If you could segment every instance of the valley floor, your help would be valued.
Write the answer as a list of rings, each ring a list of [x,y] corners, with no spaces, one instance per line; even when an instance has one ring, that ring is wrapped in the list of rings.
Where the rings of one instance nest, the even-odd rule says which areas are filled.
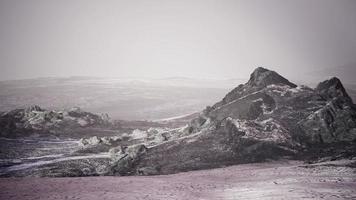
[[[160,199],[165,200],[190,200],[197,199],[201,200],[258,199],[356,199],[356,177],[355,160],[343,160],[309,165],[298,161],[283,161],[264,163],[240,165],[217,169],[196,171],[171,175],[149,176],[115,177],[91,177],[69,178],[0,178],[0,199],[9,200],[44,199],[81,199],[90,200],[105,199],[110,200],[114,199],[131,200],[143,199],[152,200]]]

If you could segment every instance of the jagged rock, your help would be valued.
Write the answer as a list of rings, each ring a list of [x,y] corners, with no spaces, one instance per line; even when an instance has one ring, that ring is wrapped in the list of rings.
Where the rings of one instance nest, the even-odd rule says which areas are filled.
[[[102,137],[101,140],[103,143],[108,145],[115,146],[120,142],[122,141],[122,137],[116,136],[112,136],[114,137]]]
[[[118,146],[121,141],[122,141],[121,137],[116,136],[110,137],[102,137],[94,136],[87,139],[83,138],[79,140],[79,146],[82,148],[78,150],[77,149],[76,153],[100,153],[107,152],[114,147]]]
[[[125,154],[125,149],[128,147],[120,146],[116,146],[118,147],[111,148],[109,151],[110,157],[112,161],[118,161],[127,154]]]
[[[248,86],[257,87],[265,87],[272,84],[281,85],[287,85],[291,87],[296,87],[298,86],[290,82],[286,79],[277,73],[273,71],[266,69],[262,67],[258,67],[258,68],[254,70],[254,71],[251,75],[249,80],[247,83]]]
[[[354,105],[345,102],[345,100],[341,100],[337,98],[327,103],[324,107],[311,114],[304,120],[299,123],[305,131],[307,135],[311,138],[312,143],[329,143],[341,141],[352,141],[356,139],[356,109]]]
[[[249,81],[245,85],[240,85],[225,96],[222,100],[211,107],[207,107],[197,118],[192,120],[187,129],[189,134],[179,139],[166,142],[148,149],[139,161],[135,169],[154,169],[155,173],[166,174],[197,169],[201,169],[248,162],[255,162],[287,156],[297,156],[308,154],[310,148],[325,144],[332,146],[340,142],[354,142],[356,138],[356,108],[348,96],[339,80],[335,78],[321,83],[314,89],[304,86],[297,86],[275,72],[262,68],[258,68],[252,73]]]
[[[140,144],[142,145],[135,145],[127,147],[121,147],[115,148],[110,150],[110,154],[112,159],[112,161],[109,174],[114,175],[130,175],[138,173],[135,168],[139,161],[141,157],[141,156],[145,154],[147,150],[147,146]]]
[[[253,95],[266,87],[271,85],[280,86],[284,86],[292,88],[298,87],[296,85],[290,82],[286,79],[277,73],[261,67],[258,68],[254,70],[254,71],[251,75],[249,81],[245,84],[241,84],[237,87],[231,91],[219,102],[212,106],[212,110],[237,100],[240,98],[246,97],[249,95]]]
[[[207,113],[206,116],[220,120],[229,117],[233,117],[241,119],[255,119],[265,112],[271,111],[276,107],[275,102],[273,98],[267,94],[262,92],[257,92],[259,93],[254,93],[250,95],[244,96],[244,98],[241,98],[222,105]]]
[[[25,113],[32,113],[30,112],[36,111],[40,112],[45,111],[41,108],[39,108],[41,107],[37,105],[33,105],[31,106],[30,106],[25,109]]]
[[[352,100],[347,93],[341,82],[338,78],[334,77],[330,79],[322,82],[318,84],[317,88],[316,86],[316,91],[324,98],[328,100],[339,97],[341,97],[348,101],[352,101]]]
[[[96,136],[93,137],[89,138],[87,141],[88,145],[97,145],[103,141]]]
[[[3,113],[0,117],[0,135],[8,137],[29,136],[34,133],[37,134],[65,134],[66,131],[70,132],[77,128],[95,127],[110,126],[110,122],[98,115],[83,111],[78,108],[72,109],[68,111],[56,111],[46,110],[39,107],[35,105],[22,109],[18,109]]]
[[[102,143],[102,139],[97,136],[94,136],[87,139],[83,138],[82,137],[79,141],[79,146],[84,147],[90,146],[94,146],[99,144]]]

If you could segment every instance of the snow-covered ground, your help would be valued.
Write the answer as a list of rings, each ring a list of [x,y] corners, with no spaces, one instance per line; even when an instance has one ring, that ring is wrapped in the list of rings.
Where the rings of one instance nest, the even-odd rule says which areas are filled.
[[[266,163],[238,165],[224,168],[189,172],[171,175],[152,176],[112,177],[92,177],[70,178],[0,178],[0,199],[14,200],[19,199],[84,199],[88,200],[105,199],[109,200],[113,199],[138,200],[136,199],[172,200],[195,199],[204,200],[255,199],[356,199],[356,176],[355,169],[344,165],[351,162],[343,160],[311,165],[307,165],[296,161],[282,161]]]
[[[61,157],[64,155],[59,154],[60,156],[55,157],[54,155],[46,156],[42,156],[42,158],[47,157],[45,158],[52,157],[50,158],[55,158],[57,159],[45,160],[39,160],[35,162],[20,164],[11,166],[7,168],[5,168],[5,172],[9,172],[27,169],[29,168],[56,163],[71,160],[77,160],[95,158],[109,158],[109,154],[107,153],[102,153],[100,154],[95,154],[83,156],[79,156]],[[1,172],[0,170],[0,174],[1,176]]]
[[[79,148],[77,140],[67,140],[43,139],[18,139],[0,138],[0,175],[11,171],[15,171],[29,168],[62,161],[65,160],[82,159],[78,156],[68,157],[70,153]]]

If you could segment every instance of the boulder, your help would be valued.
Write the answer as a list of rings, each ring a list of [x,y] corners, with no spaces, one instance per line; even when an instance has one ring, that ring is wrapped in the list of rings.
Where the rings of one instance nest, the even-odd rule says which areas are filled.
[[[147,152],[147,147],[144,145],[140,144],[138,145],[134,145],[126,147],[120,147],[114,148],[110,150],[110,155],[112,160],[109,174],[114,175],[122,175],[120,176],[128,175],[137,174],[136,165],[138,164],[141,157],[143,155]]]

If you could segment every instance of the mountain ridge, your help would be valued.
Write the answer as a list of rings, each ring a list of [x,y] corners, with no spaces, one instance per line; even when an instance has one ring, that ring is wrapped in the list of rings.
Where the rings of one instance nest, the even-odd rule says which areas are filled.
[[[152,128],[145,130],[138,130],[113,138],[102,137],[84,138],[80,141],[80,149],[73,154],[80,155],[88,153],[105,153],[111,156],[103,164],[93,158],[88,164],[88,158],[83,162],[91,167],[85,171],[77,171],[84,163],[67,161],[49,171],[44,167],[32,172],[36,175],[45,176],[51,176],[96,175],[119,175],[117,176],[168,174],[193,170],[214,168],[244,163],[261,162],[273,159],[286,159],[317,160],[321,158],[349,158],[355,155],[356,129],[356,107],[348,95],[339,79],[334,78],[321,82],[315,89],[305,86],[298,86],[290,82],[276,72],[263,68],[257,68],[251,75],[247,83],[241,84],[231,91],[220,101],[213,105],[209,106],[196,116],[185,126],[177,128]]]
[[[250,79],[245,85],[240,85],[227,94],[222,100],[211,107],[207,107],[197,118],[192,120],[184,131],[187,136],[177,140],[169,141],[149,149],[139,157],[138,161],[130,167],[130,171],[124,174],[135,174],[139,172],[143,174],[166,174],[192,170],[218,167],[235,164],[253,162],[259,162],[269,159],[277,159],[287,156],[291,158],[295,158],[301,155],[305,156],[312,147],[325,145],[334,150],[331,152],[338,152],[339,148],[334,148],[339,142],[353,146],[356,138],[356,108],[351,99],[347,94],[339,79],[335,78],[322,82],[314,89],[304,86],[297,86],[275,72],[262,68],[257,68],[251,75]],[[120,162],[115,166],[120,168]],[[307,155],[312,157],[318,155]]]

